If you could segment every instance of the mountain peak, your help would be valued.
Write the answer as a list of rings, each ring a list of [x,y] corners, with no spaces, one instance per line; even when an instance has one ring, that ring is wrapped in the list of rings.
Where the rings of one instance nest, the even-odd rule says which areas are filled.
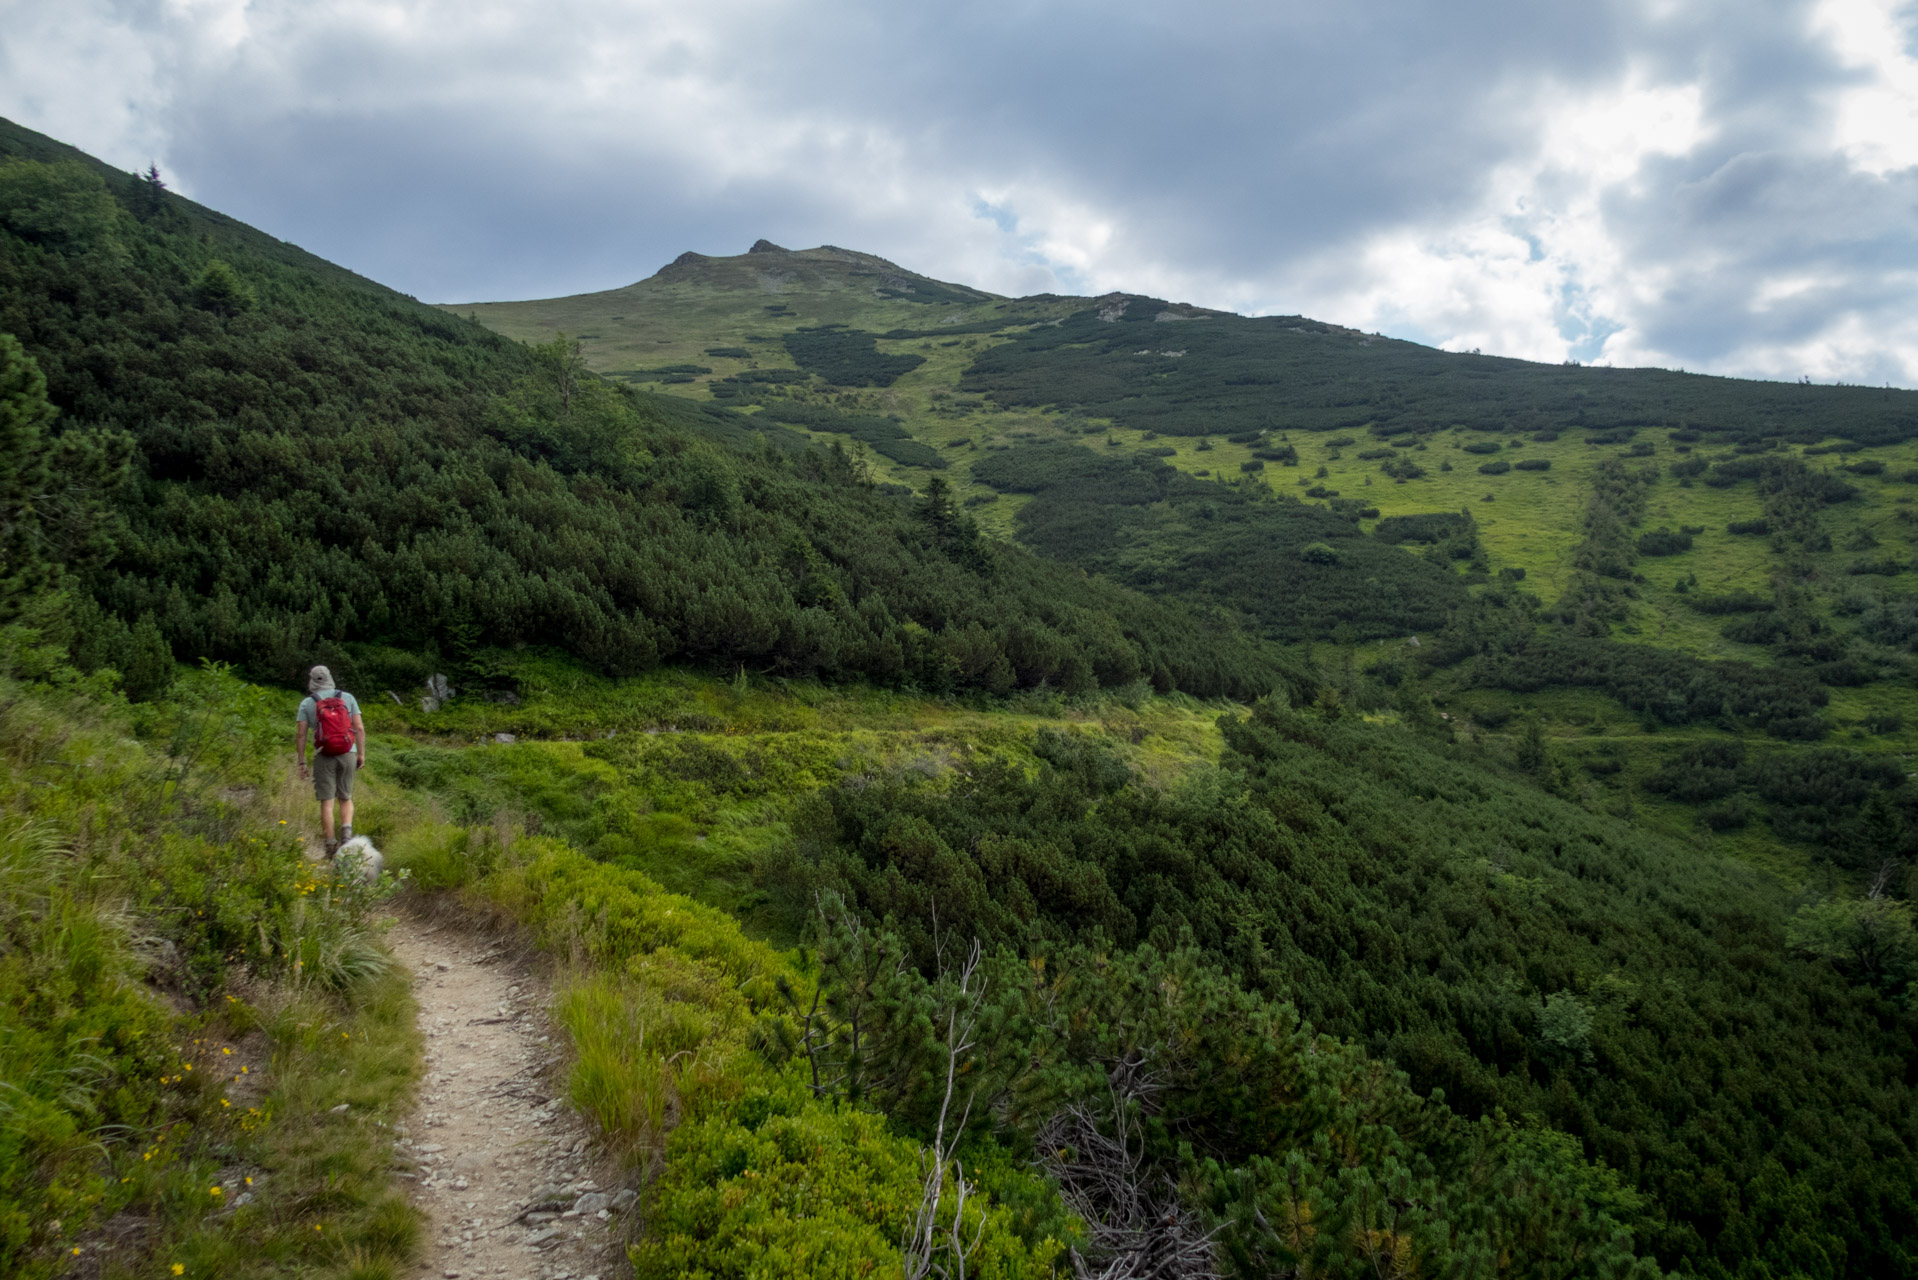
[[[755,241],[748,251],[749,254],[777,253],[783,254],[790,252],[766,239],[762,238]]]

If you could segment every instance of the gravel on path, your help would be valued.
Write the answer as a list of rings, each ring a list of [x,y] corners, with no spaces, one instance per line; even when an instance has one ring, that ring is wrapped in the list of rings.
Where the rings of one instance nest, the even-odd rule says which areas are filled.
[[[407,1123],[396,1125],[396,1157],[417,1205],[430,1219],[421,1262],[410,1274],[423,1280],[609,1280],[628,1270],[613,1229],[632,1208],[633,1192],[595,1180],[611,1174],[596,1167],[588,1127],[563,1099],[563,1053],[555,1048],[560,1033],[546,1019],[550,990],[522,957],[498,940],[456,922],[403,913],[388,939],[395,954],[413,973],[421,1028],[426,1038],[426,1069],[419,1108]]]

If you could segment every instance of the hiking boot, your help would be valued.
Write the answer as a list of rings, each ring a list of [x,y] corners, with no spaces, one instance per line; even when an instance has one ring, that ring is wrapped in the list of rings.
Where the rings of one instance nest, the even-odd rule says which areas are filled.
[[[346,824],[341,827],[339,835],[340,843],[350,842],[353,838],[353,829],[351,824]]]
[[[334,858],[341,842],[335,839],[328,839],[324,841],[323,851],[325,859],[330,861]]]

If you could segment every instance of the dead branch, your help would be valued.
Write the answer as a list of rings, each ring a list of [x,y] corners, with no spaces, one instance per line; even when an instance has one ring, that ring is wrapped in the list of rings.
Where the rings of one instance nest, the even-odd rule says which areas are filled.
[[[1043,1168],[1058,1182],[1067,1205],[1087,1224],[1087,1250],[1071,1252],[1074,1274],[1081,1280],[1214,1280],[1219,1275],[1212,1232],[1202,1228],[1197,1216],[1183,1205],[1170,1178],[1145,1168],[1142,1136],[1137,1131],[1137,1115],[1148,1111],[1158,1087],[1147,1070],[1144,1055],[1132,1054],[1111,1066],[1108,1078],[1109,1115],[1103,1118],[1088,1104],[1072,1104],[1054,1115],[1037,1137]]]
[[[974,1188],[965,1180],[963,1164],[952,1157],[966,1130],[977,1094],[977,1084],[966,1090],[964,1104],[955,1123],[953,1116],[961,1066],[976,1045],[976,1034],[986,983],[979,971],[983,949],[976,937],[958,977],[957,990],[946,1008],[947,1076],[932,1145],[921,1153],[923,1175],[922,1198],[902,1245],[906,1280],[920,1280],[935,1273],[944,1280],[965,1280],[967,1262],[983,1238],[984,1214],[980,1217],[970,1242],[964,1238],[964,1206]],[[951,1166],[951,1219],[942,1233],[938,1221],[941,1204],[947,1199],[947,1167]]]

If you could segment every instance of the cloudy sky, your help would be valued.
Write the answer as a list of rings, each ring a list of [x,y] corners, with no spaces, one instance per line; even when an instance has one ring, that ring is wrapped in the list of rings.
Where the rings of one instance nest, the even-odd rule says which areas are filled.
[[[684,249],[736,254],[761,235],[793,248],[828,242],[877,252],[924,273],[1009,293],[1134,291],[1252,313],[1295,312],[1457,349],[1752,375],[1918,386],[1918,3],[1911,0],[1459,0],[1395,3],[994,0],[941,5],[829,0],[0,0],[0,113],[131,169],[156,160],[178,190],[396,287],[436,302],[536,297],[613,287],[645,276]]]

